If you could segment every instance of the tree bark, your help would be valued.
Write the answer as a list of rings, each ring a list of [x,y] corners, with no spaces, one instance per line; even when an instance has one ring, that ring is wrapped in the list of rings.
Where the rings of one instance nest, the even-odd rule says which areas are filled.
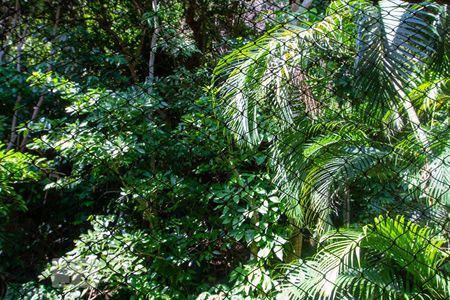
[[[22,32],[20,28],[22,24],[22,20],[20,10],[20,5],[19,0],[16,0],[15,8],[17,15],[18,38],[19,40],[17,46],[17,57],[16,70],[18,75],[20,76],[22,71],[21,60],[21,56],[23,48],[28,30],[28,28],[26,24]],[[14,106],[14,111],[11,124],[10,137],[6,150],[8,151],[12,149],[15,145],[18,138],[17,131],[18,113],[20,105],[22,98],[19,89]],[[19,83],[23,83],[22,78],[21,77]]]
[[[299,10],[300,6],[306,9],[309,9],[311,6],[313,2],[313,0],[306,0],[300,1],[296,0],[292,0],[290,2],[291,6],[291,10],[294,12],[296,12]]]
[[[309,9],[311,6],[313,2],[313,0],[304,0],[301,5],[303,7],[306,9]]]
[[[10,137],[9,141],[7,145],[6,151],[12,150],[14,146],[17,139],[17,132],[16,132],[18,116],[18,111],[22,97],[19,93],[16,97],[16,100],[14,106],[14,111],[11,124]]]
[[[290,243],[292,248],[292,251],[287,254],[289,255],[286,255],[286,259],[285,262],[287,263],[300,259],[302,255],[303,249],[303,241],[304,237],[302,231],[302,230],[298,225],[294,225],[294,231],[290,239]]]
[[[158,0],[152,0],[152,7],[154,14],[153,20],[153,24],[154,28],[152,36],[151,35],[150,51],[148,63],[148,74],[147,83],[149,86],[149,95],[152,91],[152,85],[154,81],[155,73],[155,63],[157,44],[157,40],[158,40],[161,29],[158,16],[157,17],[158,11]]]
[[[299,93],[299,97],[303,103],[307,115],[312,119],[316,119],[323,114],[320,107],[320,102],[316,101],[311,90],[309,86],[305,75],[300,66],[294,66],[292,73],[292,85],[296,87]]]
[[[346,184],[344,187],[343,198],[344,196],[344,223],[347,228],[351,227],[350,226],[351,218],[351,206],[350,199],[351,201],[350,195],[350,191],[348,186]]]
[[[109,34],[113,41],[120,50],[127,62],[128,69],[131,77],[134,83],[138,83],[138,77],[136,69],[136,65],[135,60],[130,50],[124,41],[120,37],[112,28],[112,24],[110,22],[106,17],[106,14],[102,13],[103,12],[98,12],[98,14],[95,18],[101,28],[108,34]]]
[[[199,50],[203,53],[206,49],[206,35],[203,29],[204,29],[203,22],[205,21],[203,13],[205,13],[202,8],[197,2],[196,0],[189,0],[185,2],[186,22],[189,27],[192,31],[194,39]]]

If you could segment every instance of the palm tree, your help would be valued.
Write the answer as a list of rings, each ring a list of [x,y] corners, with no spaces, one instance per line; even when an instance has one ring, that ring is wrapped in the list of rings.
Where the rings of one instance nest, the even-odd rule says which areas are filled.
[[[379,216],[372,224],[366,225],[361,231],[341,230],[329,232],[322,237],[324,245],[311,260],[301,260],[297,263],[288,266],[280,287],[279,299],[448,299],[450,295],[450,284],[448,275],[444,269],[449,257],[450,253],[442,248],[447,240],[434,230],[406,220],[400,216],[393,219],[388,216]]]
[[[322,235],[329,229],[331,213],[340,207],[336,203],[350,201],[344,195],[350,184],[365,175],[381,182],[394,180],[407,182],[414,179],[420,193],[440,197],[433,203],[448,204],[443,197],[449,189],[448,175],[450,165],[443,162],[450,146],[444,142],[435,145],[437,139],[448,127],[448,107],[429,95],[426,85],[435,89],[433,93],[441,98],[448,97],[448,89],[450,46],[450,20],[447,6],[428,2],[413,4],[397,0],[383,1],[376,5],[366,0],[338,1],[331,3],[322,21],[280,25],[253,42],[233,52],[221,60],[214,72],[215,96],[228,125],[242,144],[255,146],[265,139],[270,141],[274,168],[276,172],[275,180],[284,192],[287,212],[295,226],[306,226]],[[343,80],[350,82],[340,94],[335,92],[341,87],[336,83]],[[434,115],[430,120],[425,113]],[[435,126],[441,122],[440,129]]]

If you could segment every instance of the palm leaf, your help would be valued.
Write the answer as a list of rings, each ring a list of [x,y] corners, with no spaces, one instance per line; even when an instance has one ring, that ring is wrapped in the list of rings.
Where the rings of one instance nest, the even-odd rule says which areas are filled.
[[[362,109],[366,111],[368,116],[378,111],[378,114],[387,116],[382,121],[388,124],[388,128],[398,131],[402,129],[401,115],[403,111],[407,113],[409,121],[416,132],[416,136],[423,144],[427,143],[426,134],[422,128],[414,108],[407,96],[410,90],[416,86],[424,70],[438,65],[437,61],[443,61],[436,58],[436,53],[442,52],[442,47],[447,47],[442,39],[446,35],[438,31],[442,26],[442,16],[443,6],[430,3],[412,4],[398,0],[381,1],[378,6],[368,5],[359,10],[357,24],[358,29],[356,49],[358,54],[355,63],[355,89],[360,95]],[[371,105],[366,105],[368,101]]]
[[[435,50],[431,58],[431,63],[432,69],[437,71],[437,73],[446,75],[447,77],[450,73],[450,7],[447,5],[440,6],[436,6],[435,9],[439,11],[437,13],[438,17],[434,18],[434,22],[433,25],[436,29],[436,38],[433,42],[433,47]]]
[[[255,41],[233,52],[221,60],[214,71],[213,85],[219,88],[214,92],[224,112],[225,117],[231,130],[235,133],[239,141],[257,145],[261,139],[258,133],[258,117],[266,110],[272,117],[272,126],[277,125],[281,128],[286,128],[291,125],[295,114],[293,110],[292,98],[295,94],[292,90],[292,83],[298,69],[311,56],[313,52],[325,49],[335,49],[334,43],[342,39],[340,27],[345,15],[341,12],[332,14],[321,21],[312,25],[308,24],[304,27],[292,25],[279,25]]]
[[[280,286],[281,292],[280,299],[433,299],[446,299],[450,298],[449,277],[440,269],[450,254],[442,249],[445,239],[428,228],[406,220],[401,216],[394,218],[379,216],[373,223],[366,226],[360,231],[339,230],[330,232],[324,235],[322,239],[323,246],[311,260],[301,260],[286,267],[285,278]]]
[[[356,179],[359,174],[366,173],[371,169],[378,166],[388,155],[384,151],[371,147],[368,142],[368,138],[364,131],[351,124],[329,122],[309,124],[304,123],[304,128],[294,127],[289,134],[285,133],[282,139],[278,140],[273,147],[275,160],[276,175],[274,179],[277,184],[283,191],[287,215],[298,225],[312,226],[317,223],[319,232],[325,230],[329,223],[328,219],[335,206],[333,199],[342,187]]]
[[[358,12],[357,24],[358,28],[357,43],[357,58],[355,62],[356,79],[355,86],[365,95],[379,95],[372,101],[392,101],[399,96],[399,89],[406,93],[408,88],[412,86],[422,67],[429,63],[432,55],[437,52],[436,46],[433,42],[442,39],[432,24],[437,24],[441,17],[439,5],[429,4],[414,5],[398,0],[380,1],[379,6],[367,5]]]

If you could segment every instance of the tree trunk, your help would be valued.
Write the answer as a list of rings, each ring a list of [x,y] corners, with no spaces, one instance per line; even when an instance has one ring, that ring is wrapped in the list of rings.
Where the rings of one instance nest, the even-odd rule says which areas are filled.
[[[149,86],[149,94],[151,94],[152,90],[152,85],[154,81],[155,73],[154,68],[155,70],[155,63],[157,44],[157,40],[158,40],[161,29],[158,16],[157,17],[158,9],[158,0],[152,0],[152,8],[154,13],[153,22],[154,30],[151,39],[150,47],[150,51],[148,63],[148,74],[147,83]]]
[[[311,6],[313,2],[313,0],[304,0],[301,5],[303,7],[306,9],[309,9]]]
[[[312,92],[307,82],[306,77],[300,66],[294,66],[292,73],[292,85],[296,87],[299,93],[299,97],[304,104],[304,106],[306,113],[310,118],[315,119],[322,114],[320,107],[320,103],[315,100],[313,96]],[[300,1],[291,0],[291,8],[293,12],[297,12],[299,9]],[[312,4],[312,0],[304,0],[301,5],[305,8],[309,8]],[[298,22],[294,19],[291,23],[295,24]]]
[[[430,145],[427,134],[423,128],[422,128],[420,120],[416,111],[408,95],[404,92],[404,88],[402,83],[394,79],[394,85],[402,102],[402,104],[407,114],[409,122],[412,128],[417,139],[420,143],[422,147],[423,152],[430,155]],[[427,192],[428,188],[429,181],[431,178],[431,172],[429,163],[426,161],[420,173],[420,179],[424,186],[424,194],[430,195],[431,193]],[[429,196],[428,201],[429,207],[433,206],[434,202],[432,196]]]
[[[205,22],[204,13],[202,6],[195,0],[189,0],[185,2],[186,19],[186,23],[192,31],[194,40],[195,40],[198,49],[202,52],[206,51],[207,41],[207,35],[205,31],[204,32],[204,27],[203,22]]]
[[[135,84],[138,82],[138,75],[136,69],[136,62],[134,57],[132,53],[127,45],[116,32],[112,29],[113,27],[111,22],[108,18],[108,13],[101,11],[96,14],[95,18],[98,23],[99,27],[105,31],[111,38],[117,48],[120,49],[121,55],[122,53],[127,63],[128,71],[130,72],[130,76]]]
[[[351,227],[350,226],[351,218],[351,206],[350,199],[351,201],[350,195],[350,191],[348,186],[346,184],[344,187],[344,191],[343,195],[344,199],[344,223],[347,228]]]
[[[290,240],[290,243],[292,247],[292,251],[286,255],[286,261],[287,263],[300,259],[302,255],[303,249],[303,235],[302,230],[298,225],[294,225],[295,229]]]
[[[291,6],[291,10],[294,12],[296,12],[298,11],[300,6],[301,6],[306,9],[309,9],[311,6],[313,2],[313,0],[302,0],[304,1],[291,0],[290,2]]]
[[[320,102],[316,101],[310,88],[307,82],[307,79],[300,66],[294,66],[292,73],[292,85],[296,87],[299,93],[299,97],[304,105],[304,109],[307,115],[312,119],[316,119],[322,115],[322,111],[320,107]]]
[[[8,151],[14,148],[17,138],[17,132],[16,132],[18,116],[18,111],[21,101],[22,98],[20,94],[16,96],[16,100],[14,106],[14,111],[12,119],[10,133],[10,137],[9,141],[7,145],[6,151]]]
[[[292,12],[297,12],[299,9],[299,3],[295,0],[294,0],[290,2],[291,4],[291,8]]]
[[[20,5],[19,0],[16,0],[15,8],[17,15],[18,38],[19,40],[17,46],[17,55],[16,70],[20,77],[22,71],[21,60],[21,56],[26,37],[27,36],[28,28],[26,24],[22,32],[20,28],[22,23],[22,20],[20,12]],[[11,124],[10,137],[6,150],[8,151],[14,148],[18,138],[17,131],[18,113],[20,105],[22,98],[19,89],[14,106],[14,111]],[[22,82],[22,78],[20,78],[20,85]]]

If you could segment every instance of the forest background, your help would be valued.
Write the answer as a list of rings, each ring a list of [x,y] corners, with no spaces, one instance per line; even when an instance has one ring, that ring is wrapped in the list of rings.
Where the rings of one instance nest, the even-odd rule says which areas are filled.
[[[450,184],[449,105],[450,87],[450,16],[445,3],[349,0],[278,1],[204,0],[69,0],[3,1],[0,22],[0,260],[0,296],[12,299],[376,299],[449,299],[450,293],[448,260]]]

